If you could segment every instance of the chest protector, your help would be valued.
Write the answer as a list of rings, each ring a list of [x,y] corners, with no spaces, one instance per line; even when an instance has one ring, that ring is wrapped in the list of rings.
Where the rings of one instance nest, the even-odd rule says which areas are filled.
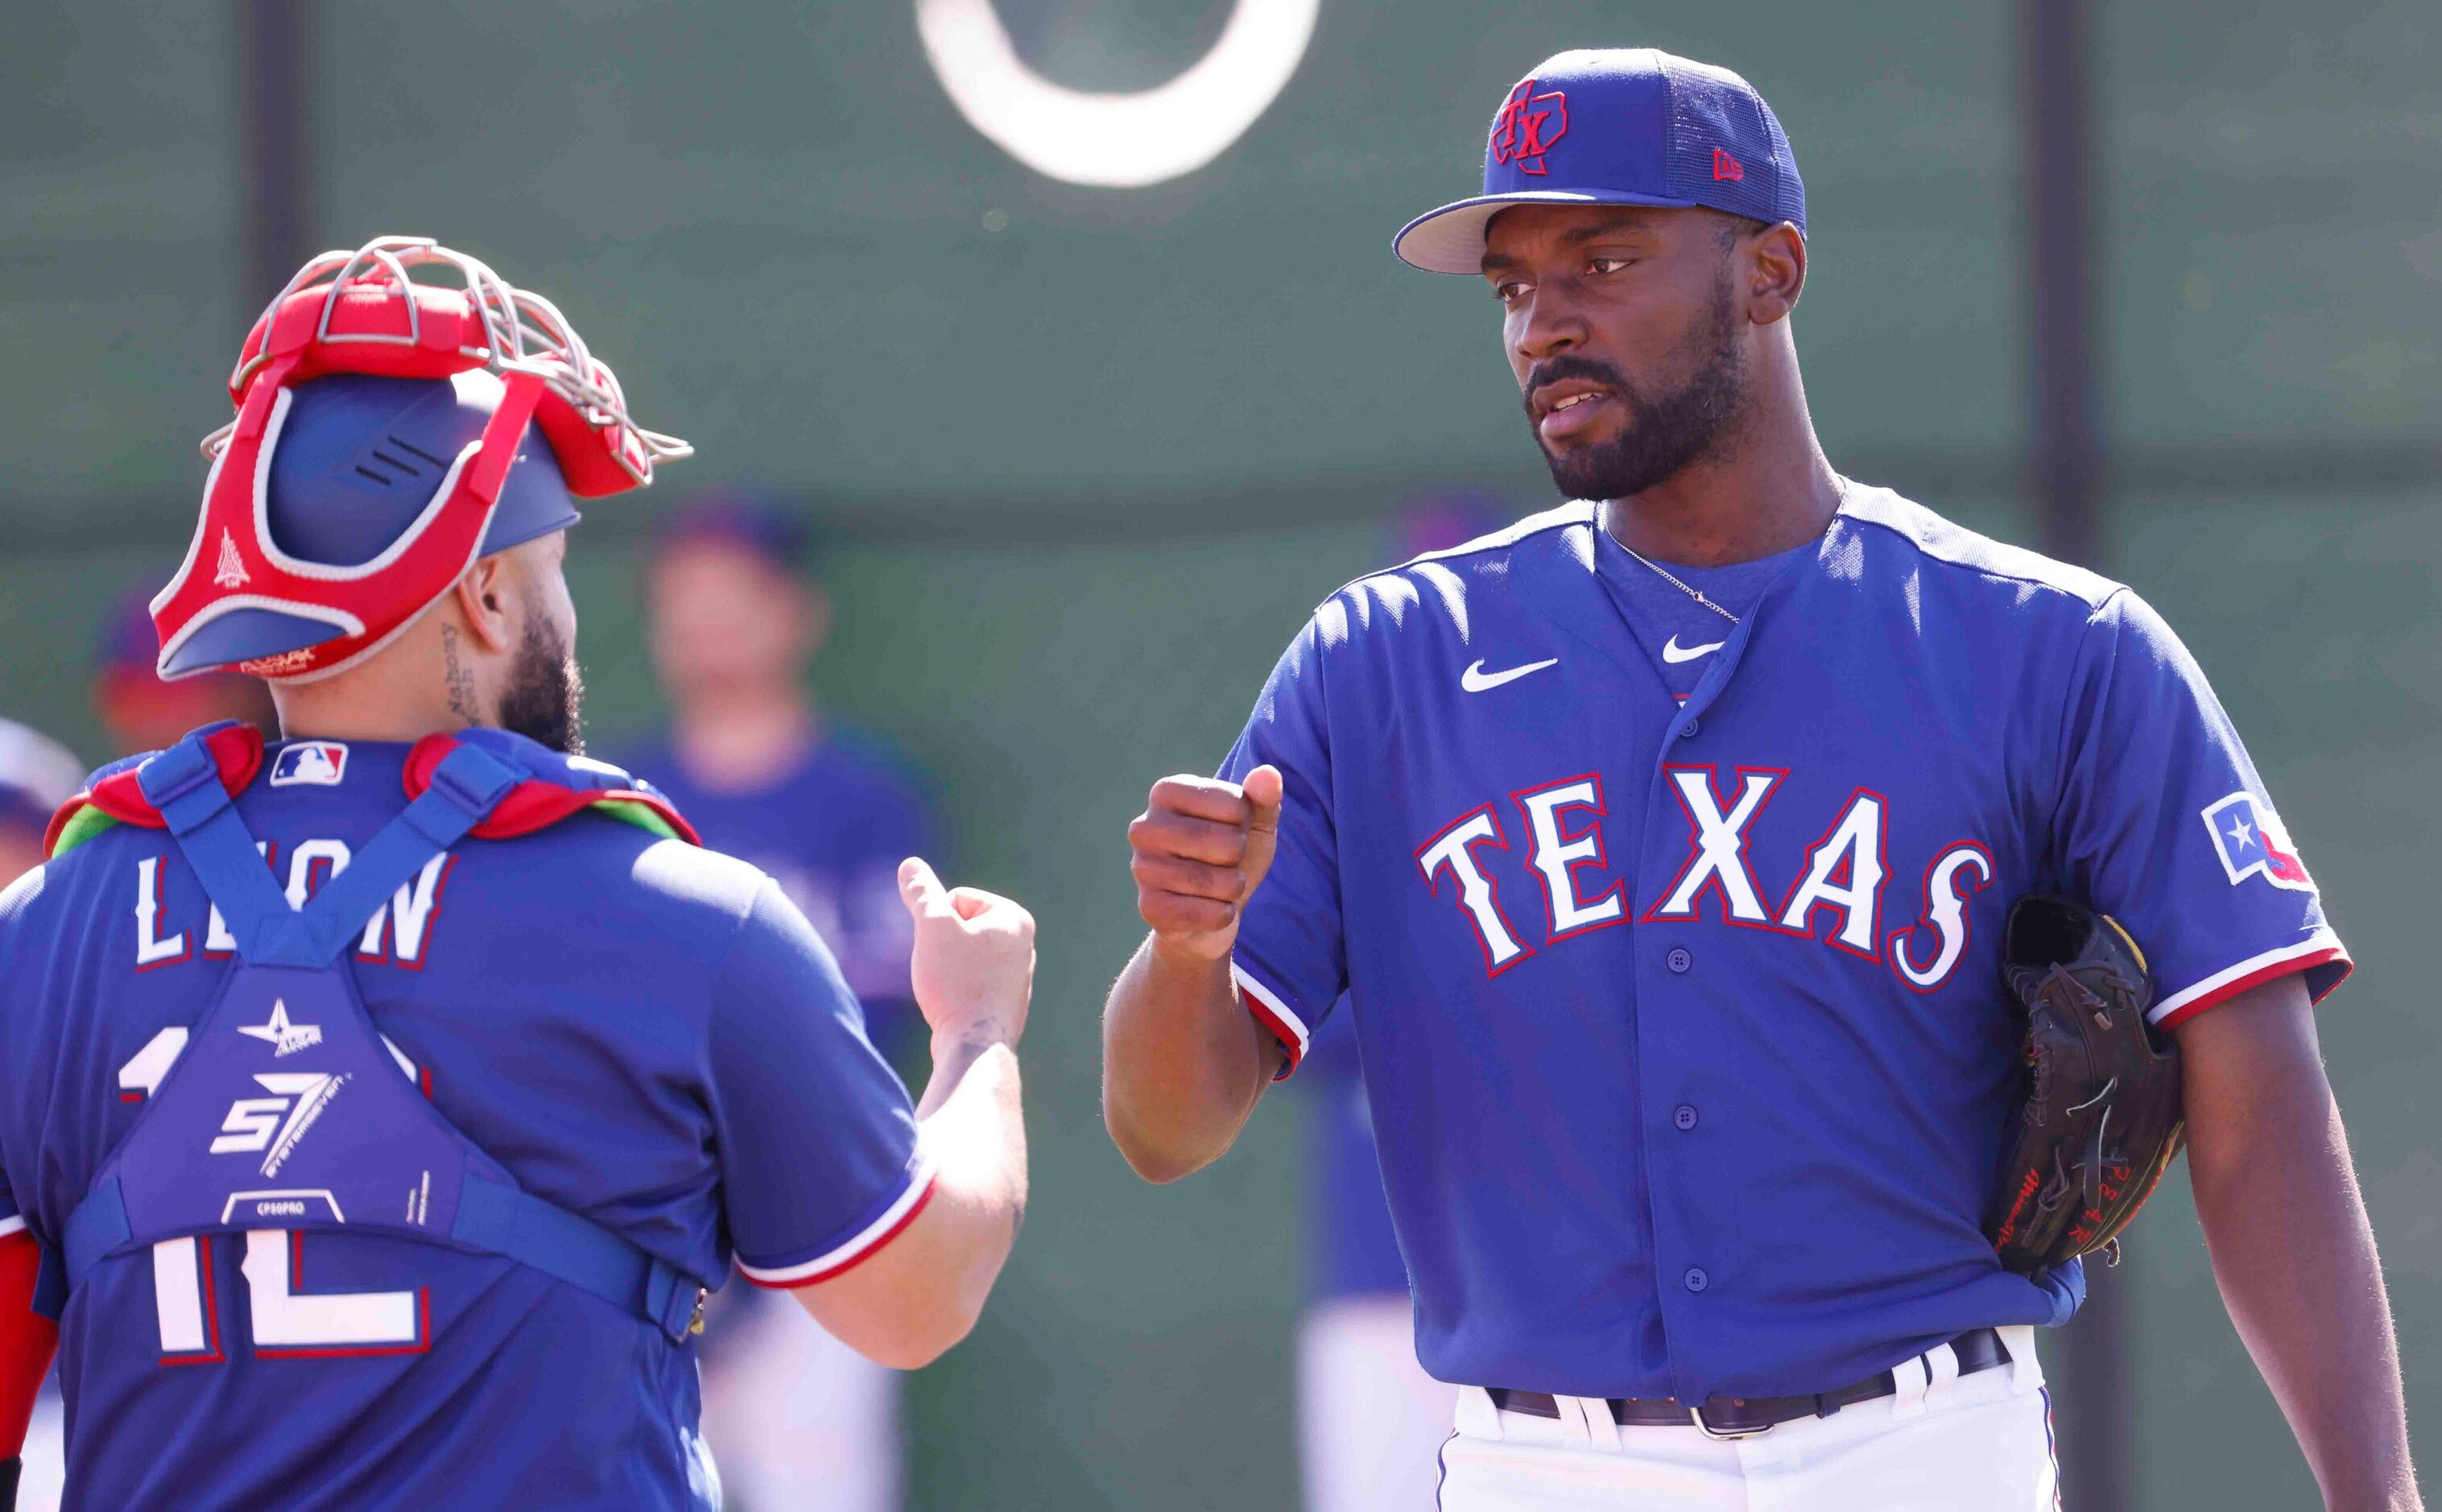
[[[103,1260],[182,1236],[264,1230],[371,1232],[512,1259],[657,1325],[675,1344],[699,1326],[703,1284],[618,1235],[522,1191],[507,1171],[442,1117],[412,1081],[370,1017],[345,953],[376,909],[432,859],[487,820],[527,775],[473,744],[459,744],[432,771],[429,786],[299,909],[292,908],[240,819],[205,741],[192,736],[138,768],[137,778],[236,941],[235,960],[178,1057],[67,1222],[49,1302],[58,1303]]]

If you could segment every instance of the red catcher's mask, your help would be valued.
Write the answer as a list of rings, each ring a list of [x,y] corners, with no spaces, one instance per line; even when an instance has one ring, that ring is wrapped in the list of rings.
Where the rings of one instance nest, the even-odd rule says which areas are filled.
[[[445,594],[477,557],[504,479],[530,421],[550,447],[571,495],[597,499],[650,483],[654,465],[691,455],[687,443],[641,428],[630,420],[616,378],[546,299],[510,286],[482,262],[422,238],[383,237],[352,253],[328,251],[308,262],[272,301],[248,336],[228,386],[237,417],[202,443],[211,464],[196,534],[179,572],[151,605],[164,678],[189,677],[223,665],[269,680],[304,681],[334,674],[379,649]],[[481,435],[451,460],[430,500],[396,539],[371,560],[340,567],[284,554],[271,536],[268,503],[272,459],[296,385],[340,373],[438,381],[478,368],[501,378],[504,392]],[[297,649],[234,662],[173,657],[206,626],[249,610],[328,625],[330,638]],[[420,266],[448,270],[452,283],[415,282],[409,272]]]

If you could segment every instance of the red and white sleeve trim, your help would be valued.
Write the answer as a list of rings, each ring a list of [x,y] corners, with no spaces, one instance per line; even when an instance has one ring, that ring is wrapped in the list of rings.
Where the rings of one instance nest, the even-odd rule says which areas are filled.
[[[739,1259],[738,1267],[748,1281],[761,1287],[788,1290],[831,1280],[871,1257],[913,1222],[933,1193],[937,1173],[929,1157],[922,1161],[899,1197],[866,1228],[846,1242],[808,1261],[784,1266],[759,1267]]]
[[[23,1215],[11,1215],[0,1218],[0,1240],[27,1231],[27,1223]]]
[[[2165,997],[2150,1011],[2149,1019],[2157,1028],[2168,1029],[2266,981],[2336,961],[2345,970],[2350,964],[2345,949],[2329,927],[2321,927],[2302,942],[2253,956]]]
[[[1307,1051],[1311,1033],[1303,1019],[1289,1007],[1282,995],[1265,985],[1233,959],[1231,966],[1232,978],[1248,1011],[1280,1042],[1288,1054],[1288,1063],[1280,1075],[1285,1076],[1294,1071]]]

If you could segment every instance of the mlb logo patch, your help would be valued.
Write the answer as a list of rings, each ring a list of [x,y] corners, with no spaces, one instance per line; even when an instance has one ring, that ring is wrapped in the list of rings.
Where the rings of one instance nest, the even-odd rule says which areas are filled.
[[[2234,886],[2250,876],[2261,876],[2278,889],[2312,892],[2315,886],[2275,812],[2252,794],[2243,791],[2223,798],[2202,810],[2202,816],[2230,881]]]
[[[304,741],[290,744],[282,748],[274,758],[269,780],[272,786],[301,785],[337,786],[342,780],[348,754],[347,744],[335,741]]]

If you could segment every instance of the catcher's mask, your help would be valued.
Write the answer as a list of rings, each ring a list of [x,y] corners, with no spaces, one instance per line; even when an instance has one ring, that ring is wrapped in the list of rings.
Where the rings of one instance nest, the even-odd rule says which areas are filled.
[[[150,607],[161,646],[158,674],[169,681],[225,667],[273,680],[306,682],[337,672],[379,649],[441,598],[476,558],[574,523],[573,498],[596,499],[649,483],[655,464],[690,456],[688,444],[638,428],[629,418],[617,380],[547,300],[509,285],[480,261],[420,238],[382,237],[354,253],[325,251],[298,271],[256,322],[228,382],[237,418],[202,442],[211,465],[196,533],[182,567]],[[410,268],[446,268],[453,283],[414,282]]]

